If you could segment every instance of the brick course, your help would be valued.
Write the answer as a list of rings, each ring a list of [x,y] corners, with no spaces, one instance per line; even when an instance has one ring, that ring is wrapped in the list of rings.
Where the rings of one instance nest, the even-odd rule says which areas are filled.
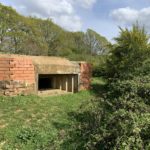
[[[91,64],[89,64],[85,62],[81,62],[79,63],[80,67],[80,88],[79,86],[80,90],[89,90],[90,89],[91,81],[92,72],[92,68]]]
[[[25,58],[0,58],[0,91],[1,89],[0,95],[12,95],[32,93],[33,90],[34,92],[35,79],[35,75],[34,66],[31,59]]]

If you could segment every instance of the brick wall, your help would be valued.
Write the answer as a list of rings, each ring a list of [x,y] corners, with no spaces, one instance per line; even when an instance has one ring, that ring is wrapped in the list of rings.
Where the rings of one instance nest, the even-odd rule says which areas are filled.
[[[92,69],[91,64],[89,64],[85,62],[81,62],[79,63],[80,67],[80,90],[86,90],[90,89],[91,80],[92,74]]]
[[[24,94],[31,93],[34,91],[35,79],[34,65],[32,64],[32,60],[31,60],[27,58],[0,58],[0,95],[15,95],[23,93]]]

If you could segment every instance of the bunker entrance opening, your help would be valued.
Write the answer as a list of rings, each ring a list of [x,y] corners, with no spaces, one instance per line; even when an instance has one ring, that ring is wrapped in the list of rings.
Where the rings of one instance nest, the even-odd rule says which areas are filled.
[[[56,90],[75,93],[76,92],[78,92],[78,75],[76,74],[39,74],[38,77],[38,91],[46,91],[50,90],[53,91],[51,90],[55,91],[53,90],[57,91]]]
[[[38,85],[38,89],[41,90],[53,89],[52,88],[52,84],[53,80],[52,82],[52,77],[45,75],[39,75]]]

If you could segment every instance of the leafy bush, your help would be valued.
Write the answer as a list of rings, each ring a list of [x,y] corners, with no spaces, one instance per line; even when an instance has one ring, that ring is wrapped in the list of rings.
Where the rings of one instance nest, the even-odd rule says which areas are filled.
[[[149,134],[150,126],[150,108],[148,104],[149,97],[142,98],[140,91],[142,89],[146,90],[147,88],[139,86],[141,83],[137,83],[137,79],[133,80],[125,80],[123,81],[119,80],[108,85],[107,90],[112,89],[105,93],[100,98],[93,100],[87,105],[84,104],[82,109],[76,115],[77,123],[75,131],[71,131],[71,135],[70,139],[75,142],[77,146],[76,149],[86,149],[90,150],[111,149],[149,149],[150,147],[149,142],[150,144],[150,138]]]
[[[103,56],[98,56],[93,59],[91,59],[91,63],[93,64],[93,69],[92,67],[93,71],[93,77],[107,76],[106,75],[107,71],[106,73],[106,64],[107,56],[105,55],[101,55]]]
[[[141,67],[143,62],[147,59],[148,59],[150,55],[149,38],[149,37],[144,28],[139,27],[138,23],[137,25],[133,25],[133,27],[131,30],[125,29],[120,28],[120,33],[119,37],[115,38],[116,42],[117,43],[112,46],[112,49],[107,64],[107,70],[109,77],[113,77],[112,78],[116,77],[123,78],[127,78],[135,72],[136,72],[137,68]]]
[[[104,92],[96,99],[91,101],[87,106],[84,105],[82,109],[76,115],[77,121],[76,130],[71,133],[71,138],[74,138],[75,143],[78,143],[76,149],[99,150],[127,150],[134,149],[132,150],[150,149],[150,87],[150,61],[149,57],[150,51],[148,41],[148,36],[143,29],[138,26],[133,26],[133,30],[124,29],[126,30],[121,29],[120,37],[116,38],[117,43],[113,46],[112,53],[108,61],[107,67],[108,83],[106,87]],[[82,119],[78,120],[79,116],[82,116]]]

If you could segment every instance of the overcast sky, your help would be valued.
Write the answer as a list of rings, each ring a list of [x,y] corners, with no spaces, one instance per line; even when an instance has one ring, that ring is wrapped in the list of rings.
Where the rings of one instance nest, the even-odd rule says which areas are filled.
[[[102,35],[107,37],[111,42],[114,37],[118,35],[118,26],[125,27],[130,27],[130,25],[137,21],[145,25],[150,32],[150,0],[0,0],[1,3],[7,5],[11,6],[19,12],[24,15],[30,15],[39,17],[44,18],[50,18],[56,23],[62,27],[70,31],[81,31],[79,30],[85,31],[88,27],[96,31]]]

